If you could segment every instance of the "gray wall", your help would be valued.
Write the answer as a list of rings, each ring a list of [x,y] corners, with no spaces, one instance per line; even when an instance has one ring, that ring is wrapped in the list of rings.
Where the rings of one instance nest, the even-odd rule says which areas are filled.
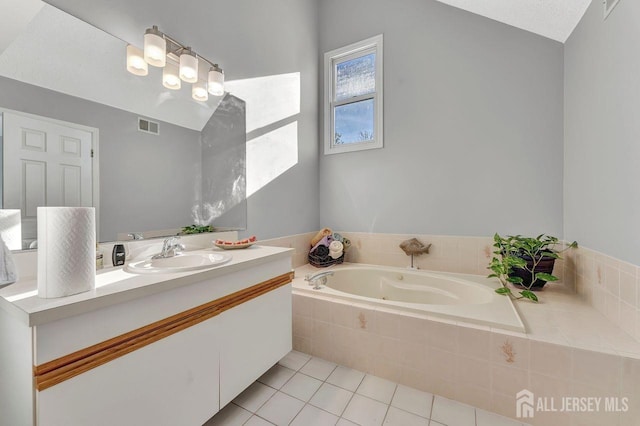
[[[561,44],[431,0],[352,0],[348,1],[322,0],[320,4],[320,53],[384,33],[384,149],[326,156],[320,159],[320,187],[321,225],[352,231],[425,233],[459,235],[491,235],[495,232],[528,234],[551,233],[562,237],[563,95],[563,48]]]
[[[99,133],[100,191],[100,241],[114,241],[118,232],[142,231],[177,228],[193,223],[191,211],[200,190],[200,133],[166,123],[160,123],[160,136],[142,133],[137,130],[137,115],[128,112],[9,79],[0,76],[0,107],[34,114],[97,128]]]
[[[601,2],[593,1],[583,18],[565,45],[565,168],[564,179],[565,207],[564,222],[566,238],[578,240],[582,245],[635,264],[640,264],[640,192],[637,187],[640,180],[639,160],[640,156],[640,33],[637,28],[640,17],[640,1],[621,1],[604,22]]]

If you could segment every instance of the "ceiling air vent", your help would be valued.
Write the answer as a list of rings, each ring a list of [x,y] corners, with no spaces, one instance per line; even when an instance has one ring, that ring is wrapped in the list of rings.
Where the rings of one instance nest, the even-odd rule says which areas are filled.
[[[606,19],[614,8],[618,4],[620,0],[603,0],[604,12],[604,19]]]
[[[152,134],[157,135],[159,134],[159,124],[158,122],[154,122],[146,119],[140,118],[138,118],[138,130],[143,132]]]

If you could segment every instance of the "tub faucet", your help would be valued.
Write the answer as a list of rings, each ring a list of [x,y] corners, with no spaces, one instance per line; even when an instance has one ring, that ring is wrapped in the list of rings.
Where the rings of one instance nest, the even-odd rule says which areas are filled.
[[[185,246],[177,242],[181,238],[176,236],[174,236],[164,239],[162,251],[158,254],[152,256],[152,259],[159,259],[173,257],[180,253],[181,251],[185,249]]]
[[[309,285],[314,285],[313,289],[317,290],[322,288],[321,285],[326,285],[327,280],[327,276],[335,275],[333,271],[325,271],[313,274],[307,274],[305,277],[305,281],[309,281]]]

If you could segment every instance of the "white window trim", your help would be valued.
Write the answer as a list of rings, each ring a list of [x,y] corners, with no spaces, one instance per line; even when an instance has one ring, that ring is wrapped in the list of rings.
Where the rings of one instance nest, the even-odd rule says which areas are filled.
[[[383,35],[381,34],[365,40],[328,52],[324,54],[324,155],[363,150],[382,148],[383,144]],[[376,90],[373,95],[364,95],[357,98],[351,98],[347,100],[333,102],[335,85],[334,80],[335,62],[358,56],[367,50],[376,52],[376,71],[375,84]],[[333,127],[334,107],[344,104],[366,99],[374,99],[374,139],[370,141],[340,145],[335,145]]]

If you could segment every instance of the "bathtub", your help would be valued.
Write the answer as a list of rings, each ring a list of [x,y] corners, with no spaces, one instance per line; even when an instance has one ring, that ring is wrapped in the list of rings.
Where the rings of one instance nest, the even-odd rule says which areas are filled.
[[[360,303],[468,323],[521,332],[525,332],[525,328],[511,299],[494,291],[500,284],[483,276],[474,275],[355,264],[343,264],[328,268],[320,269],[307,265],[297,268],[293,286],[294,291],[307,295],[315,295]],[[333,275],[327,277],[327,283],[317,290],[303,279],[306,275],[332,270]]]

